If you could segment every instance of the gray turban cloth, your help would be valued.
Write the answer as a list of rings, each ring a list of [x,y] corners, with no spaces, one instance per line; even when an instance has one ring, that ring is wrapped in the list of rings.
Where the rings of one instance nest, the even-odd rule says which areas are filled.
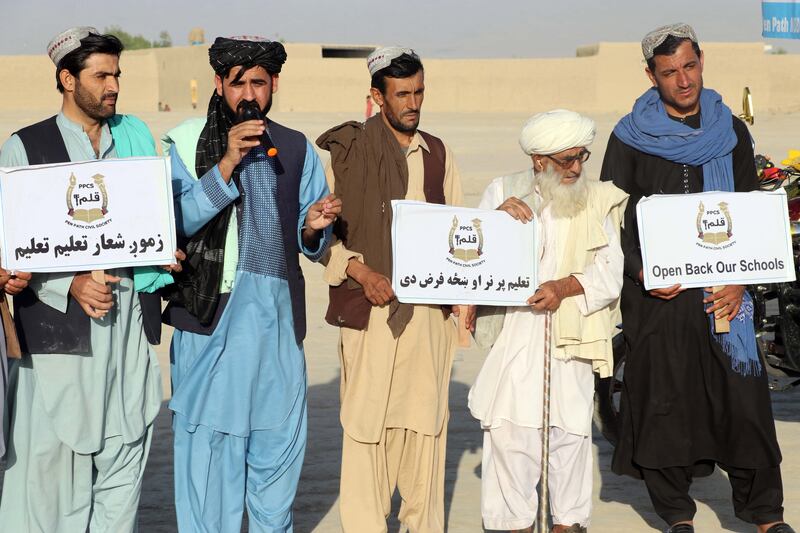
[[[693,29],[690,25],[683,23],[676,23],[660,27],[648,33],[643,39],[641,45],[644,58],[649,61],[654,55],[654,50],[664,42],[670,35],[677,38],[684,39],[690,39],[693,43],[698,43],[697,37]]]
[[[523,126],[519,141],[522,150],[529,155],[551,155],[572,148],[589,146],[593,141],[595,136],[595,124],[593,120],[578,113],[563,109],[557,109],[537,114],[529,118]]]

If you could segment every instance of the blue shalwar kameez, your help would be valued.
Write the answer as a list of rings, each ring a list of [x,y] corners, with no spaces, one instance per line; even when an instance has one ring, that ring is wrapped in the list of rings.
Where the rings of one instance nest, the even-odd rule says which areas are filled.
[[[277,180],[272,161],[261,147],[250,151],[240,165],[241,192],[232,182],[226,185],[216,166],[198,180],[186,168],[175,145],[170,149],[179,233],[191,236],[241,194],[243,204],[238,229],[238,261],[230,297],[216,328],[210,336],[175,330],[171,348],[173,398],[169,404],[174,413],[175,490],[179,529],[188,533],[240,531],[243,505],[246,500],[250,532],[292,532],[292,505],[300,475],[306,443],[306,373],[303,347],[296,339],[276,195]],[[314,149],[308,143],[300,184],[300,209],[297,224],[299,247],[310,260],[319,260],[330,241],[330,228],[324,231],[316,251],[307,249],[301,240],[302,228],[309,207],[329,193],[322,166]]]

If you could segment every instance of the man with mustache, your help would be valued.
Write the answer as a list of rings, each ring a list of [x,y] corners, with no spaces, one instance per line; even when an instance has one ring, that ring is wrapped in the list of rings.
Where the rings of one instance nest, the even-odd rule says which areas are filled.
[[[571,111],[559,109],[535,115],[524,124],[519,143],[532,160],[533,169],[494,180],[485,191],[479,207],[503,210],[522,223],[536,222],[539,287],[528,301],[529,307],[479,308],[475,335],[480,344],[494,344],[469,394],[469,411],[480,421],[484,434],[481,503],[484,528],[491,530],[529,531],[537,517],[537,486],[541,473],[543,370],[548,326],[546,314],[551,314],[551,375],[549,489],[555,533],[584,533],[590,521],[593,469],[591,431],[594,390],[594,371],[607,378],[613,366],[611,338],[616,321],[614,317],[621,287],[623,258],[619,243],[619,225],[628,195],[611,184],[588,180],[583,171],[595,133],[594,121]],[[473,324],[475,309],[472,305],[466,322]]]
[[[10,435],[0,513],[0,530],[17,532],[134,531],[143,472],[149,453],[154,419],[159,409],[162,396],[160,371],[155,353],[149,346],[143,326],[143,315],[132,268],[119,268],[105,273],[106,285],[93,281],[89,272],[30,274],[19,272],[4,285],[7,293],[14,295],[15,315],[23,356],[12,363],[10,371]],[[56,116],[18,131],[0,149],[0,166],[9,166],[156,155],[155,143],[146,125],[135,117],[116,113],[122,45],[114,35],[102,35],[92,27],[76,27],[61,33],[50,42],[47,51],[56,67],[56,87],[62,95],[62,109]]]
[[[341,202],[329,193],[320,159],[304,135],[267,117],[287,53],[282,44],[255,37],[216,38],[208,53],[216,81],[205,118],[184,123],[165,135],[165,151],[172,155],[177,231],[187,242],[187,261],[163,316],[175,329],[171,346],[176,513],[180,531],[195,533],[239,532],[246,502],[250,532],[292,532],[292,509],[306,446],[307,382],[303,342],[306,331],[304,280],[298,257],[300,253],[316,262],[328,248],[332,223],[341,209]]]
[[[728,473],[736,517],[756,525],[760,533],[790,533],[794,530],[783,522],[783,495],[780,469],[781,455],[775,432],[766,372],[759,358],[753,324],[753,303],[744,286],[729,285],[718,291],[674,287],[646,291],[643,286],[642,262],[635,206],[642,197],[654,194],[684,194],[718,190],[744,192],[758,189],[752,141],[745,125],[731,113],[717,92],[703,87],[703,57],[694,30],[687,24],[674,24],[653,30],[642,40],[642,51],[647,64],[646,73],[653,86],[637,100],[631,113],[619,121],[610,137],[602,169],[602,179],[609,180],[630,194],[621,238],[625,259],[625,275],[621,302],[626,360],[621,406],[621,430],[612,465],[614,472],[643,479],[656,511],[674,533],[692,533],[696,506],[689,493],[693,478],[710,475],[717,465]],[[714,314],[729,319],[732,332],[718,336],[714,330]]]
[[[441,306],[399,304],[392,289],[391,199],[407,199],[454,205],[461,203],[461,182],[450,151],[439,139],[418,129],[425,88],[423,66],[417,54],[409,48],[391,47],[377,49],[366,59],[371,78],[371,95],[382,111],[364,123],[348,122],[335,127],[318,138],[317,145],[331,152],[330,185],[343,200],[342,216],[334,231],[338,240],[332,247],[324,278],[331,286],[327,320],[340,328],[341,390],[341,422],[344,429],[341,478],[340,507],[342,529],[349,533],[385,533],[394,489],[398,489],[403,500],[398,519],[412,532],[444,532],[444,468],[447,430],[449,378],[456,346],[456,328]]]

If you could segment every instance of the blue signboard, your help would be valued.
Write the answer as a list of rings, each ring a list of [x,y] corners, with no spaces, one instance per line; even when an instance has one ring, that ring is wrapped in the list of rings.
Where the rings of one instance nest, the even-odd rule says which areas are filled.
[[[762,2],[762,36],[766,38],[783,38],[800,39],[800,1],[774,1],[766,0]]]

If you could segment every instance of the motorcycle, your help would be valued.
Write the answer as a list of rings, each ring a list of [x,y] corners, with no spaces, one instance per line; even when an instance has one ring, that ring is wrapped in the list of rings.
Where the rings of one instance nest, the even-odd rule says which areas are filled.
[[[754,285],[750,289],[754,304],[754,321],[759,355],[769,377],[770,389],[776,391],[786,391],[800,384],[800,281]],[[783,167],[776,167],[768,157],[761,155],[756,156],[756,164],[761,190],[768,191],[782,187],[786,190],[796,272],[800,280],[800,207],[800,150],[791,150],[787,159],[782,162]],[[619,431],[619,411],[625,370],[625,341],[620,331],[612,339],[614,366],[611,377],[601,379],[595,374],[595,394],[594,423],[608,441],[613,445],[617,444]],[[753,111],[752,98],[749,89],[745,88],[743,98],[744,113],[739,116],[747,123],[753,125]]]
[[[750,288],[754,303],[754,319],[757,340],[762,360],[770,377],[770,389],[778,391],[787,390],[800,384],[800,282],[796,281],[792,282],[756,285]],[[755,157],[762,190],[774,190],[782,186],[787,195],[789,217],[792,233],[792,246],[796,270],[800,262],[800,151],[791,151],[789,158],[783,161],[784,168],[776,167],[767,157],[759,155]]]

